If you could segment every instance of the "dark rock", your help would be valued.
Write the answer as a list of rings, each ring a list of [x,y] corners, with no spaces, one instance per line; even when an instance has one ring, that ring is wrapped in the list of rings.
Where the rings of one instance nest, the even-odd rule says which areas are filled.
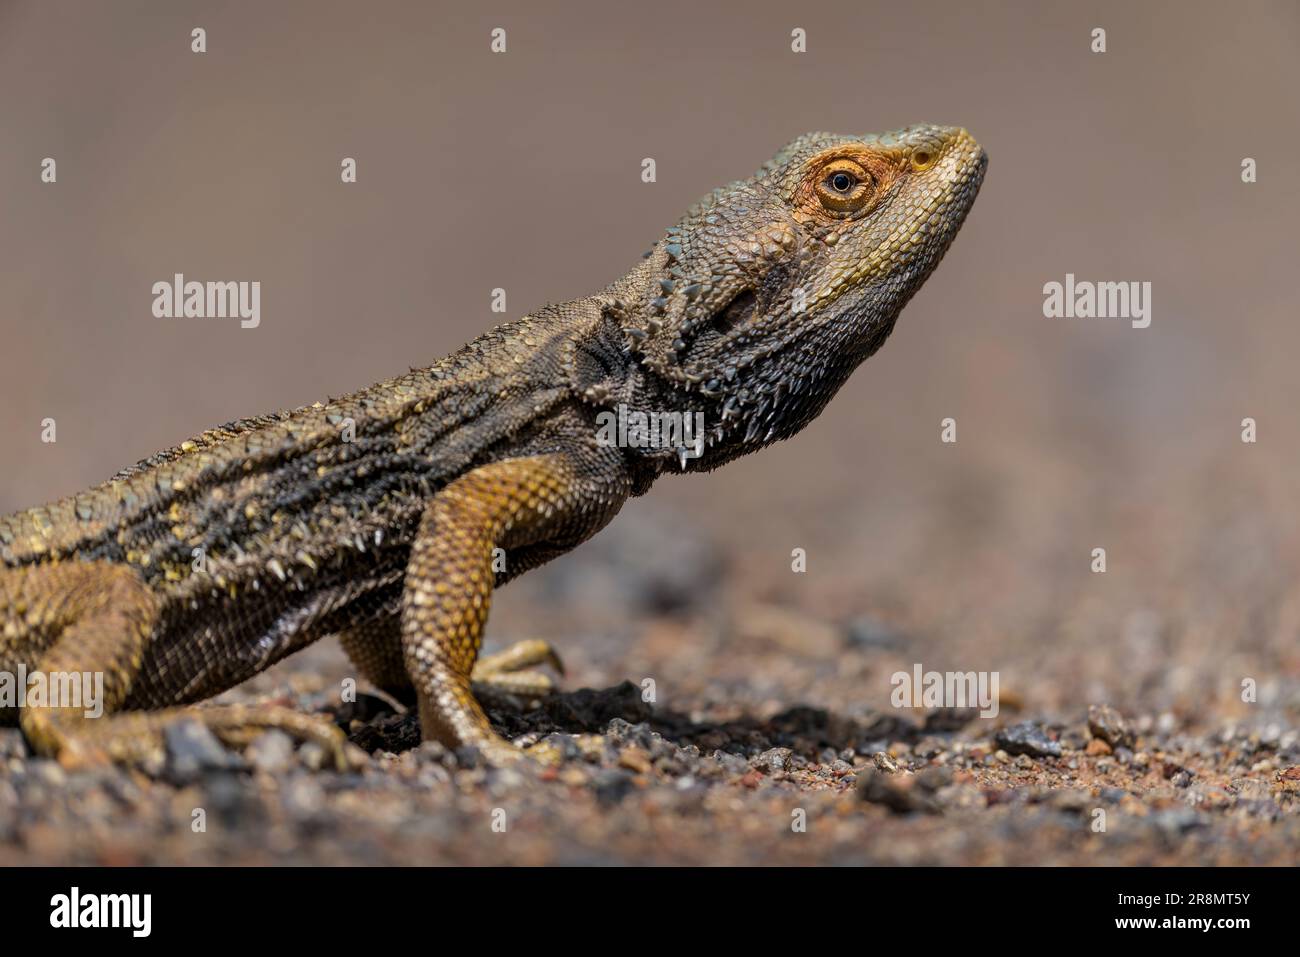
[[[994,737],[997,746],[1011,755],[1023,754],[1032,757],[1059,757],[1062,752],[1060,744],[1049,737],[1044,728],[1035,722],[1026,721],[999,730]]]

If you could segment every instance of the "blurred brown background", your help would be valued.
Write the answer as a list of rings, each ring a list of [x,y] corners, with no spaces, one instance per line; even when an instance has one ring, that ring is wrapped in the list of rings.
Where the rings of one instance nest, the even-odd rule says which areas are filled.
[[[683,663],[684,648],[708,645],[738,698],[767,706],[809,700],[851,710],[885,706],[895,666],[994,669],[1032,707],[1072,709],[1105,698],[1195,719],[1247,717],[1236,697],[1241,675],[1257,677],[1268,712],[1296,718],[1299,667],[1300,323],[1295,294],[1300,16],[1295,2],[1042,4],[660,3],[633,5],[416,3],[0,3],[0,458],[0,512],[66,495],[207,426],[344,392],[437,358],[504,318],[489,312],[490,289],[507,289],[510,319],[545,303],[589,293],[623,271],[700,194],[751,170],[803,130],[879,131],[921,121],[968,126],[992,157],[982,196],[945,263],[905,312],[892,339],[802,436],[711,475],[661,483],[593,544],[503,593],[492,628],[500,634],[551,628],[570,633],[578,680],[607,682],[652,667],[670,697],[703,681]],[[708,544],[718,576],[700,583],[729,610],[729,625],[658,640],[620,616],[621,599],[556,584],[599,578],[611,552],[648,566],[684,541]],[[261,328],[243,331],[236,320],[155,320],[150,286],[178,271],[195,280],[261,280]],[[1082,279],[1152,282],[1153,324],[1042,318],[1042,285],[1070,272]],[[862,618],[907,636],[903,646],[873,658],[772,622],[771,609],[794,609],[835,629]],[[777,690],[747,672],[747,661],[773,640],[790,663]],[[791,548],[809,549],[809,573],[790,574]],[[508,54],[489,53],[490,28],[508,30]],[[1089,573],[1090,550],[1108,548],[1108,574]],[[958,444],[939,444],[939,421],[956,417]],[[343,156],[358,159],[359,183],[339,183]],[[44,156],[58,160],[58,185],[39,182]],[[1258,159],[1259,183],[1239,181],[1244,156]],[[808,53],[790,53],[791,28],[808,30]],[[1258,444],[1239,441],[1244,416],[1259,421]],[[1090,53],[1090,30],[1105,27],[1109,53]],[[207,29],[208,53],[190,53],[192,27]],[[44,417],[58,420],[58,444],[39,442]],[[644,156],[658,160],[658,183],[639,181]]]

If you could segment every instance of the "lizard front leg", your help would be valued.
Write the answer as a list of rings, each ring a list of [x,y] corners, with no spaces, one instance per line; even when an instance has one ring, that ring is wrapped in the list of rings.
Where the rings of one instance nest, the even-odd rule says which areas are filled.
[[[503,766],[524,754],[495,733],[472,691],[471,682],[495,583],[494,549],[540,549],[545,552],[568,550],[604,525],[626,499],[629,490],[620,470],[617,479],[561,453],[496,462],[469,472],[439,492],[427,508],[411,550],[402,605],[402,649],[407,671],[416,690],[423,736],[453,747],[473,745],[490,764]]]

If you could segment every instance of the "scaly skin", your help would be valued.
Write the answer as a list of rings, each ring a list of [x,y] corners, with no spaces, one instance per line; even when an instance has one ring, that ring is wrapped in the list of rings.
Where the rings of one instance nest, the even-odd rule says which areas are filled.
[[[664,470],[707,470],[797,432],[817,415],[857,365],[882,345],[901,310],[942,258],[975,199],[987,163],[983,152],[964,129],[918,126],[879,136],[806,135],[795,140],[751,177],[716,190],[688,212],[630,273],[600,292],[502,325],[436,364],[322,405],[230,423],[150,458],[81,494],[0,519],[0,671],[103,672],[106,718],[94,721],[73,708],[31,703],[14,714],[34,748],[67,761],[157,759],[166,722],[190,714],[236,744],[268,726],[325,743],[343,760],[336,728],[283,709],[186,707],[230,688],[320,637],[336,634],[369,681],[419,708],[423,732],[452,746],[473,745],[490,763],[505,764],[523,754],[493,732],[471,689],[471,678],[518,690],[545,688],[545,679],[519,670],[557,657],[539,641],[475,667],[493,588],[567,551],[603,527],[631,495],[641,495]],[[599,442],[597,415],[621,407],[630,412],[703,412],[707,439],[698,458],[674,447],[618,448]]]

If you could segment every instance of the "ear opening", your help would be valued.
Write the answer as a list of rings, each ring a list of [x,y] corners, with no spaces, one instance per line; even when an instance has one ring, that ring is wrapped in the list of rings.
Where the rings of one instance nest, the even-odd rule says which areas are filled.
[[[753,314],[756,303],[756,296],[752,289],[747,288],[742,290],[720,311],[713,318],[710,323],[711,328],[721,335],[725,335],[735,328],[747,322]]]
[[[741,288],[726,305],[685,335],[687,347],[679,352],[680,364],[688,367],[701,360],[719,341],[736,329],[748,323],[754,314],[757,302],[755,291],[751,288]],[[717,370],[710,370],[712,375]]]

